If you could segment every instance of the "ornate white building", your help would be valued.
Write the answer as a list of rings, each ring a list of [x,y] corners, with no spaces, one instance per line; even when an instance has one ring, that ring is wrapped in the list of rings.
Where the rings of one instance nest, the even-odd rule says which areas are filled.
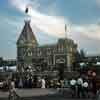
[[[33,71],[38,72],[48,71],[52,71],[56,70],[58,66],[63,68],[65,72],[66,71],[72,71],[73,69],[73,64],[75,61],[75,54],[77,51],[77,44],[75,44],[73,40],[66,38],[62,38],[58,39],[57,43],[45,45],[45,44],[41,46],[39,46],[39,43],[38,43],[34,33],[32,30],[31,26],[30,25],[30,21],[25,21],[25,24],[23,29],[18,39],[17,44],[17,68],[19,72],[24,71],[24,72],[29,68],[31,68]]]

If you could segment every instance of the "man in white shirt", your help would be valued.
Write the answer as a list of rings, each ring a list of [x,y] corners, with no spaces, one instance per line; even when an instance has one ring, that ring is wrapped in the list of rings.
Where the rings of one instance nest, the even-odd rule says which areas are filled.
[[[83,83],[83,80],[80,76],[77,80],[77,94],[78,98],[82,97],[80,96],[83,95],[83,91],[82,87]]]
[[[72,86],[75,86],[76,84],[76,80],[74,79],[73,78],[70,82],[71,87]]]
[[[73,79],[71,81],[70,79],[70,84],[72,92],[72,97],[75,97],[76,95],[76,81],[77,80]]]
[[[78,78],[77,83],[78,85],[82,85],[83,84],[83,80],[80,76],[80,78]]]
[[[44,78],[43,80],[42,78],[41,83],[42,83],[41,86],[42,84],[41,88],[45,88],[46,83]]]
[[[84,93],[84,97],[88,98],[88,82],[84,82],[83,85],[83,93],[84,91],[83,95]]]

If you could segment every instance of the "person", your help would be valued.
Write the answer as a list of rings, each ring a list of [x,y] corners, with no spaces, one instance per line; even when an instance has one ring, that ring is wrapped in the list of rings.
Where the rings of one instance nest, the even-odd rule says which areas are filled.
[[[29,83],[29,88],[32,88],[32,77],[29,77],[29,81],[28,79]]]
[[[41,83],[41,88],[45,88],[46,83],[44,78],[43,80],[42,78]]]
[[[19,98],[19,97],[16,92],[15,85],[14,81],[11,81],[9,88],[9,94],[8,99],[10,100],[14,100],[18,98]]]
[[[83,89],[82,88],[83,80],[80,76],[77,80],[77,94],[78,98],[82,97],[80,96],[83,95]]]
[[[16,77],[14,80],[15,84],[15,88],[18,88],[18,79]]]
[[[41,80],[41,77],[38,77],[37,84],[37,88],[41,88],[41,82],[42,84]]]
[[[36,74],[33,79],[34,79],[33,82],[33,88],[37,88],[38,79]]]
[[[84,82],[83,85],[83,94],[85,98],[88,98],[88,82]]]
[[[95,98],[97,91],[96,83],[96,79],[94,78],[92,78],[92,90],[94,97]]]
[[[75,97],[76,95],[76,81],[77,80],[73,79],[71,81],[70,79],[70,84],[72,92],[72,97]]]
[[[52,80],[50,80],[50,84],[49,88],[54,88],[54,81]]]
[[[65,88],[69,87],[68,80],[64,80],[64,86]]]
[[[57,86],[57,90],[60,91],[61,85],[60,81],[58,79],[56,84]]]
[[[27,77],[25,77],[23,83],[23,88],[28,88],[27,81]]]
[[[45,81],[46,81],[46,88],[49,88],[50,82],[49,84],[49,79],[47,77]]]
[[[21,77],[19,80],[19,82],[18,87],[21,88],[23,87],[23,82]]]
[[[64,80],[60,80],[61,88],[64,88]]]
[[[7,81],[5,79],[3,82],[3,88],[6,92],[7,88]]]

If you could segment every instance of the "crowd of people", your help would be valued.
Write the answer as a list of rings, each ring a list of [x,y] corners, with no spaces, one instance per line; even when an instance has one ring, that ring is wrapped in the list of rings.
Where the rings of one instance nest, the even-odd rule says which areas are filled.
[[[72,91],[72,97],[76,97],[81,98],[81,97],[85,98],[89,98],[91,96],[95,97],[97,92],[96,83],[95,78],[90,79],[84,78],[80,76],[81,77],[79,77],[76,79],[74,79],[74,78],[70,80],[70,87]]]
[[[35,77],[29,76],[22,78],[23,77],[8,79],[7,82],[4,82],[8,84],[10,92],[9,91],[10,95],[13,90],[15,92],[16,89],[14,88],[58,88],[56,89],[60,88],[58,89],[63,88],[61,89],[65,88],[69,88],[71,91],[72,97],[83,98],[89,98],[90,94],[89,94],[91,91],[92,95],[94,95],[95,96],[97,91],[96,89],[96,85],[95,78],[88,79],[90,78],[86,77],[79,75],[81,76],[76,77],[78,78],[64,79],[61,80],[57,79],[49,79],[46,77],[41,77],[33,76]]]
[[[41,77],[37,77],[31,78],[33,77],[29,77],[27,78],[22,78],[16,79],[16,78],[12,80],[14,82],[15,86],[15,88],[63,88],[64,86],[64,80],[53,79],[49,79],[51,80],[44,78],[46,77],[39,78]]]

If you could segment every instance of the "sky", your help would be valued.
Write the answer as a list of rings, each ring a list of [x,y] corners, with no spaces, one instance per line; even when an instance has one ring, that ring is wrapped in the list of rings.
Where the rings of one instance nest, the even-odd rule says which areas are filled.
[[[79,51],[81,49],[82,49],[89,55],[100,55],[100,44],[99,46],[100,38],[100,0],[0,0],[0,56],[6,59],[15,59],[16,57],[16,42],[21,32],[24,25],[24,20],[29,19],[31,20],[31,26],[38,41],[40,45],[47,44],[49,44],[57,42],[58,38],[66,37],[72,39],[77,43]],[[29,9],[29,10],[28,14],[25,14],[25,9],[28,5]],[[67,26],[67,30],[65,33],[65,24]]]

